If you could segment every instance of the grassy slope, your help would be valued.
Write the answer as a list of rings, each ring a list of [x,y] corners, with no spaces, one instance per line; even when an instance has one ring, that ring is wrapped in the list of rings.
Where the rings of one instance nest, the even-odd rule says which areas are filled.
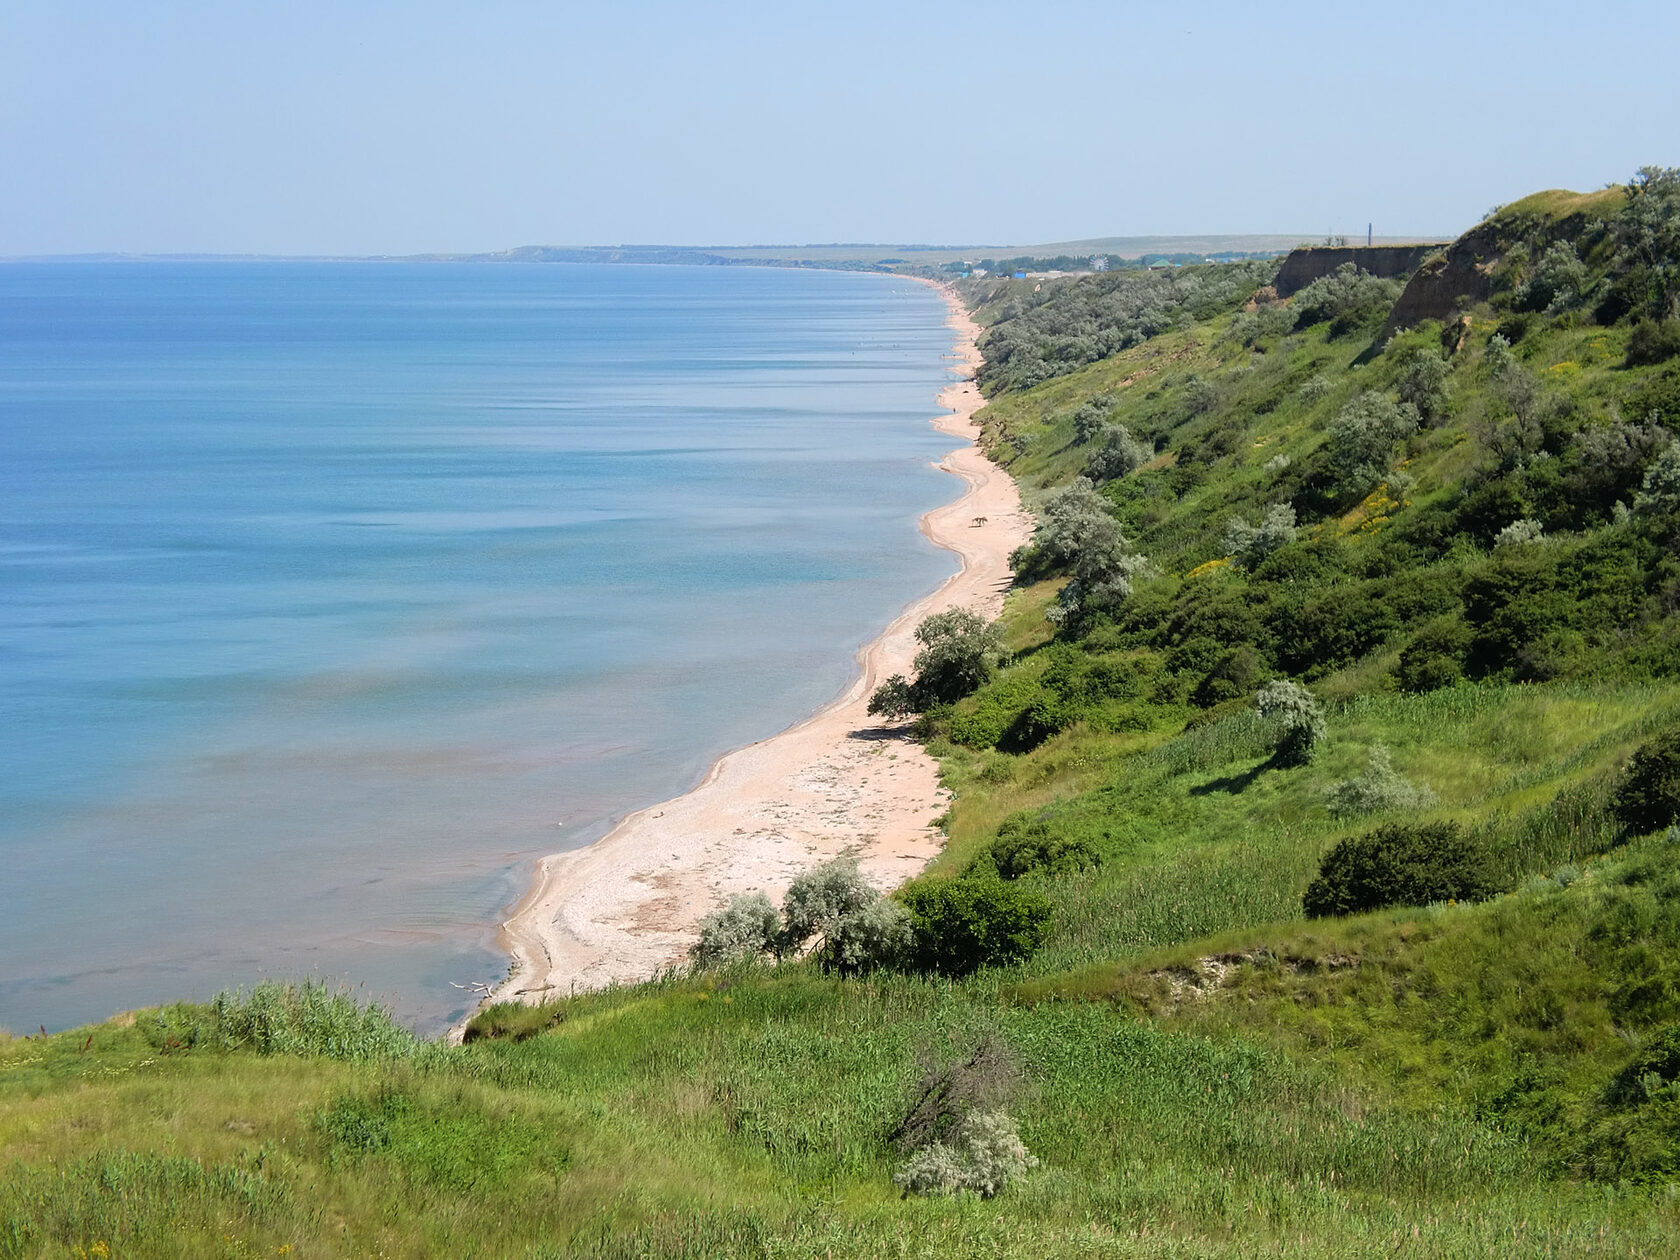
[[[1601,806],[1618,766],[1649,733],[1680,720],[1680,687],[1644,668],[1581,665],[1539,685],[1494,676],[1418,696],[1391,681],[1410,622],[1369,652],[1311,675],[1331,714],[1328,748],[1307,768],[1267,769],[1267,738],[1241,699],[1204,711],[1186,699],[1193,670],[1145,633],[1100,627],[1078,643],[1054,642],[1042,613],[1063,580],[1051,575],[1013,592],[1004,625],[1018,661],[946,721],[996,733],[1062,670],[1102,663],[1135,680],[1027,752],[935,739],[956,798],[937,875],[957,873],[1023,808],[1092,843],[1102,864],[1045,881],[1057,910],[1051,940],[1022,968],[956,983],[900,976],[841,982],[802,965],[660,982],[486,1018],[487,1038],[455,1050],[423,1045],[355,1058],[356,1037],[284,1055],[230,1047],[212,1011],[184,1007],[0,1048],[0,1255],[821,1255],[1454,1256],[1672,1253],[1680,1216],[1663,1175],[1636,1189],[1617,1178],[1659,1166],[1680,1131],[1673,1116],[1604,1102],[1680,988],[1672,942],[1680,893],[1676,850],[1659,836],[1618,848]],[[1136,601],[1159,620],[1208,592],[1253,604],[1259,589],[1220,558],[1224,518],[1255,515],[1280,490],[1274,455],[1309,468],[1329,417],[1360,390],[1391,388],[1407,345],[1433,344],[1427,329],[1380,354],[1319,328],[1243,346],[1226,314],[1028,389],[998,394],[982,416],[995,448],[1030,490],[1067,481],[1083,466],[1070,415],[1090,395],[1118,391],[1117,418],[1162,447],[1154,464],[1108,491],[1116,511],[1158,568]],[[1326,813],[1324,787],[1358,770],[1376,742],[1438,798],[1432,815],[1462,819],[1487,836],[1511,893],[1490,902],[1303,922],[1298,898],[1328,845],[1363,826]],[[1011,1109],[1042,1168],[990,1202],[901,1199],[888,1179],[897,1159],[885,1142],[926,1060],[961,1052],[986,1035],[1002,1035],[1020,1060]],[[1412,486],[1313,522],[1316,542],[1345,548],[1351,585],[1412,521],[1454,502],[1496,414],[1476,347],[1455,363],[1453,412],[1403,452]],[[1619,368],[1626,330],[1566,322],[1535,329],[1517,347],[1530,369],[1599,421],[1648,375]],[[1450,585],[1493,561],[1462,545],[1381,580]],[[1192,374],[1216,387],[1210,411],[1187,409]]]

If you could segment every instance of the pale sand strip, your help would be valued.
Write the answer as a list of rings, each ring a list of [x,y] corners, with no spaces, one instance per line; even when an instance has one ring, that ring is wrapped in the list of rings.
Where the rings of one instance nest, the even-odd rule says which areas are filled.
[[[948,803],[933,759],[899,729],[884,730],[867,713],[868,696],[885,677],[909,671],[915,653],[914,628],[928,615],[959,605],[995,618],[1012,579],[1007,557],[1032,530],[1013,480],[981,453],[972,416],[983,401],[971,379],[944,390],[936,428],[967,441],[938,465],[968,482],[964,496],[924,516],[919,527],[930,540],[959,554],[962,569],[932,594],[910,606],[860,655],[861,675],[841,697],[796,727],[721,757],[701,784],[680,797],[629,815],[597,843],[540,860],[532,887],[501,928],[514,967],[489,1000],[540,1001],[549,996],[647,978],[684,957],[699,918],[738,892],[763,891],[777,902],[796,873],[840,854],[855,853],[870,880],[885,890],[918,873],[941,848],[942,836],[932,824]],[[954,294],[945,289],[962,374],[969,378],[979,362],[976,327]]]

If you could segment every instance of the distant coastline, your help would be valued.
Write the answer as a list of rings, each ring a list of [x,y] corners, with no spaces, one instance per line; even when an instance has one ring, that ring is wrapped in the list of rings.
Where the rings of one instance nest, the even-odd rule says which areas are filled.
[[[781,734],[723,755],[697,787],[679,797],[633,812],[593,845],[540,859],[530,889],[503,924],[501,941],[511,957],[510,973],[486,1001],[541,1001],[558,993],[644,979],[681,960],[700,917],[733,893],[760,890],[777,898],[796,873],[840,853],[856,853],[866,874],[880,887],[895,886],[919,872],[943,845],[934,821],[946,804],[935,761],[901,730],[881,728],[867,713],[868,696],[887,675],[907,670],[915,653],[914,630],[927,615],[959,605],[995,618],[1013,578],[1007,558],[1032,530],[1014,481],[979,448],[973,414],[984,402],[972,377],[979,363],[978,328],[951,289],[934,283],[948,305],[960,380],[941,393],[937,428],[966,441],[939,465],[967,483],[961,497],[924,515],[920,527],[926,537],[958,554],[962,568],[932,593],[908,607],[859,654],[860,674],[839,698]]]
[[[699,246],[644,244],[570,246],[524,245],[505,250],[476,252],[436,252],[402,255],[151,253],[108,251],[68,255],[0,256],[0,263],[283,263],[288,262],[449,263],[570,263],[636,265],[761,266],[881,272],[930,279],[942,267],[967,259],[1105,257],[1133,260],[1154,255],[1211,254],[1276,255],[1323,239],[1318,234],[1207,234],[1198,235],[1093,237],[1081,240],[1028,244],[845,243]],[[1416,236],[1380,236],[1372,239],[1378,244],[1408,244],[1427,238]]]

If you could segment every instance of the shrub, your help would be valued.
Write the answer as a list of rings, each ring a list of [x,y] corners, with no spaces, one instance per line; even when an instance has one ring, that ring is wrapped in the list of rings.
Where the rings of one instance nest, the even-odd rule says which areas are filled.
[[[1089,479],[1080,476],[1066,487],[1045,496],[1035,534],[1035,543],[1051,565],[1074,566],[1083,555],[1110,552],[1123,545],[1125,540],[1108,504]]]
[[[1072,580],[1065,585],[1046,614],[1053,623],[1076,627],[1091,614],[1116,611],[1130,596],[1134,577],[1148,569],[1145,558],[1132,552],[1107,504],[1088,477],[1080,477],[1065,488],[1046,497],[1035,537],[1040,551],[1049,562],[1072,570]]]
[[[928,1195],[957,1195],[967,1192],[989,1199],[1039,1163],[1021,1141],[1015,1123],[1002,1111],[971,1111],[958,1123],[948,1143],[937,1141],[916,1151],[892,1180],[908,1193]]]
[[[1653,418],[1639,424],[1619,420],[1607,426],[1589,428],[1579,433],[1566,450],[1561,477],[1566,499],[1578,522],[1588,525],[1611,514],[1616,501],[1633,501],[1647,470],[1658,455],[1674,441],[1672,434]]]
[[[1279,679],[1268,684],[1257,693],[1256,706],[1261,718],[1273,724],[1276,734],[1274,758],[1278,764],[1286,766],[1303,765],[1312,759],[1317,745],[1327,734],[1323,712],[1316,699],[1307,689],[1292,681]]]
[[[1550,245],[1537,261],[1528,277],[1512,294],[1519,309],[1557,314],[1580,304],[1588,286],[1589,272],[1573,245],[1566,241],[1558,241]]]
[[[1082,445],[1087,444],[1099,436],[1109,415],[1119,400],[1114,394],[1107,393],[1094,396],[1081,405],[1073,415],[1074,438],[1075,444]]]
[[[780,925],[775,907],[763,893],[736,895],[725,908],[708,914],[699,922],[699,938],[689,951],[691,958],[698,967],[712,967],[757,958],[775,949],[780,935]]]
[[[1409,403],[1397,403],[1374,391],[1366,391],[1348,402],[1330,423],[1324,450],[1324,463],[1333,493],[1347,497],[1363,496],[1379,483],[1388,471],[1396,445],[1416,431],[1419,417],[1418,409]]]
[[[949,976],[966,975],[982,967],[1007,965],[1029,956],[1042,941],[1048,929],[1051,905],[1043,892],[1033,886],[1007,881],[981,870],[958,878],[918,881],[903,888],[898,896],[909,909],[914,937],[911,956],[915,964],[925,970]]]
[[[976,868],[990,869],[1006,881],[1037,873],[1056,874],[1085,869],[1098,864],[1098,854],[1083,838],[1063,836],[1047,821],[1023,811],[1003,819],[995,838],[976,860]]]
[[[842,917],[827,934],[826,947],[822,956],[824,963],[846,974],[883,967],[895,967],[902,963],[913,941],[909,912],[897,901],[884,897],[880,897],[855,912]]]
[[[1309,405],[1319,402],[1334,391],[1334,385],[1326,376],[1319,374],[1308,379],[1301,387],[1299,392],[1301,399]]]
[[[1289,672],[1315,678],[1360,659],[1384,645],[1400,626],[1400,604],[1389,595],[1400,583],[1371,582],[1333,585],[1279,599],[1274,605],[1272,621],[1279,645],[1276,655],[1278,662]]]
[[[1511,341],[1497,332],[1489,338],[1484,351],[1483,363],[1493,381],[1498,381],[1517,371],[1519,367],[1517,358],[1511,351]]]
[[[1611,310],[1600,307],[1601,322],[1610,322],[1627,310],[1659,320],[1680,316],[1680,224],[1680,168],[1643,167],[1627,184],[1627,202],[1610,223],[1613,244]]]
[[[881,907],[882,895],[862,877],[855,857],[841,857],[802,873],[790,885],[783,903],[783,926],[778,943],[780,952],[793,952],[814,941],[814,953],[825,965],[847,973],[899,963],[909,942],[908,922],[896,907]]]
[[[913,1151],[951,1138],[960,1123],[970,1112],[996,1110],[1018,1082],[1019,1070],[1012,1048],[993,1032],[983,1034],[972,1052],[935,1066],[929,1066],[913,1091],[913,1099],[904,1116],[889,1138],[902,1151]]]
[[[1628,833],[1643,834],[1660,830],[1680,820],[1680,729],[1663,734],[1645,743],[1637,750],[1624,771],[1611,802],[1611,812]]]
[[[796,943],[803,943],[815,934],[826,934],[845,916],[856,912],[874,901],[880,894],[862,877],[856,857],[840,857],[801,873],[791,883],[784,897],[783,910],[786,937]]]
[[[1193,374],[1186,379],[1183,396],[1184,409],[1190,419],[1211,412],[1218,405],[1218,392],[1213,383],[1199,375]]]
[[[1402,689],[1409,692],[1422,693],[1455,685],[1463,679],[1463,655],[1471,640],[1469,629],[1458,618],[1445,618],[1424,628],[1401,653],[1397,673],[1398,680]]]
[[[1336,271],[1309,284],[1293,297],[1291,307],[1296,313],[1296,327],[1301,329],[1329,320],[1331,337],[1338,337],[1381,323],[1400,294],[1402,286],[1396,281],[1381,279],[1361,270],[1350,262],[1341,265]]]
[[[871,695],[867,710],[870,716],[883,716],[889,719],[899,718],[918,712],[921,707],[921,699],[912,681],[903,675],[895,674],[879,685]]]
[[[1447,387],[1448,365],[1438,352],[1430,350],[1418,354],[1407,364],[1396,383],[1396,391],[1401,402],[1413,406],[1424,421],[1433,424],[1445,418],[1447,413],[1448,395]]]
[[[1152,458],[1154,452],[1149,444],[1133,437],[1124,425],[1109,423],[1102,426],[1099,443],[1087,462],[1088,474],[1096,481],[1114,480],[1127,476]]]
[[[914,659],[915,679],[893,674],[872,693],[867,712],[892,718],[925,711],[964,698],[989,680],[1005,656],[1000,628],[967,609],[956,608],[925,618],[914,634],[923,646]]]
[[[1265,677],[1265,666],[1255,648],[1248,644],[1239,644],[1223,652],[1212,665],[1191,694],[1191,700],[1198,708],[1207,708],[1251,694]]]
[[[1630,1064],[1615,1077],[1607,1093],[1607,1101],[1616,1106],[1636,1106],[1665,1097],[1680,1098],[1680,1024],[1670,1024],[1656,1032],[1646,1043]]]
[[[1329,851],[1303,898],[1303,911],[1310,917],[1342,915],[1395,906],[1412,906],[1450,900],[1472,901],[1491,896],[1496,890],[1484,849],[1454,822],[1423,824],[1387,824],[1366,835],[1342,840]]]
[[[916,629],[916,639],[924,646],[915,658],[916,686],[932,703],[949,703],[968,695],[989,679],[1004,655],[1000,628],[967,609],[955,608],[926,618]]]
[[[1294,541],[1297,533],[1296,514],[1291,504],[1283,503],[1270,506],[1257,525],[1251,525],[1239,518],[1233,518],[1228,522],[1224,537],[1224,550],[1248,568],[1253,568],[1272,553]]]
[[[1651,320],[1647,319],[1637,323],[1631,333],[1624,364],[1629,367],[1658,364],[1680,355],[1680,319]]]
[[[1532,518],[1523,518],[1514,521],[1499,531],[1492,540],[1495,547],[1521,545],[1539,542],[1543,539],[1544,533],[1541,522]]]
[[[1635,512],[1645,514],[1674,511],[1680,504],[1680,444],[1670,443],[1657,456],[1645,473],[1640,491],[1636,494],[1633,506]]]
[[[1436,798],[1428,789],[1414,786],[1393,768],[1390,754],[1386,746],[1379,744],[1371,748],[1367,769],[1359,775],[1338,782],[1328,790],[1326,804],[1331,814],[1339,818],[1402,810],[1415,810],[1433,804]]]

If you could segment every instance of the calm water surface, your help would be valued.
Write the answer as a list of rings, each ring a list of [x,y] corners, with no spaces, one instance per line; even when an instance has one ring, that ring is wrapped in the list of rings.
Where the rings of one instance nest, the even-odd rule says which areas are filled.
[[[464,984],[502,974],[493,926],[523,887],[534,856],[594,840],[623,812],[683,790],[725,749],[772,733],[831,698],[852,676],[855,649],[956,566],[915,532],[917,517],[958,490],[929,464],[952,444],[929,428],[951,341],[936,294],[891,277],[751,269],[297,263],[293,264],[0,264],[0,1027],[52,1028],[273,976],[319,975],[365,985],[427,1031],[466,1008]]]

